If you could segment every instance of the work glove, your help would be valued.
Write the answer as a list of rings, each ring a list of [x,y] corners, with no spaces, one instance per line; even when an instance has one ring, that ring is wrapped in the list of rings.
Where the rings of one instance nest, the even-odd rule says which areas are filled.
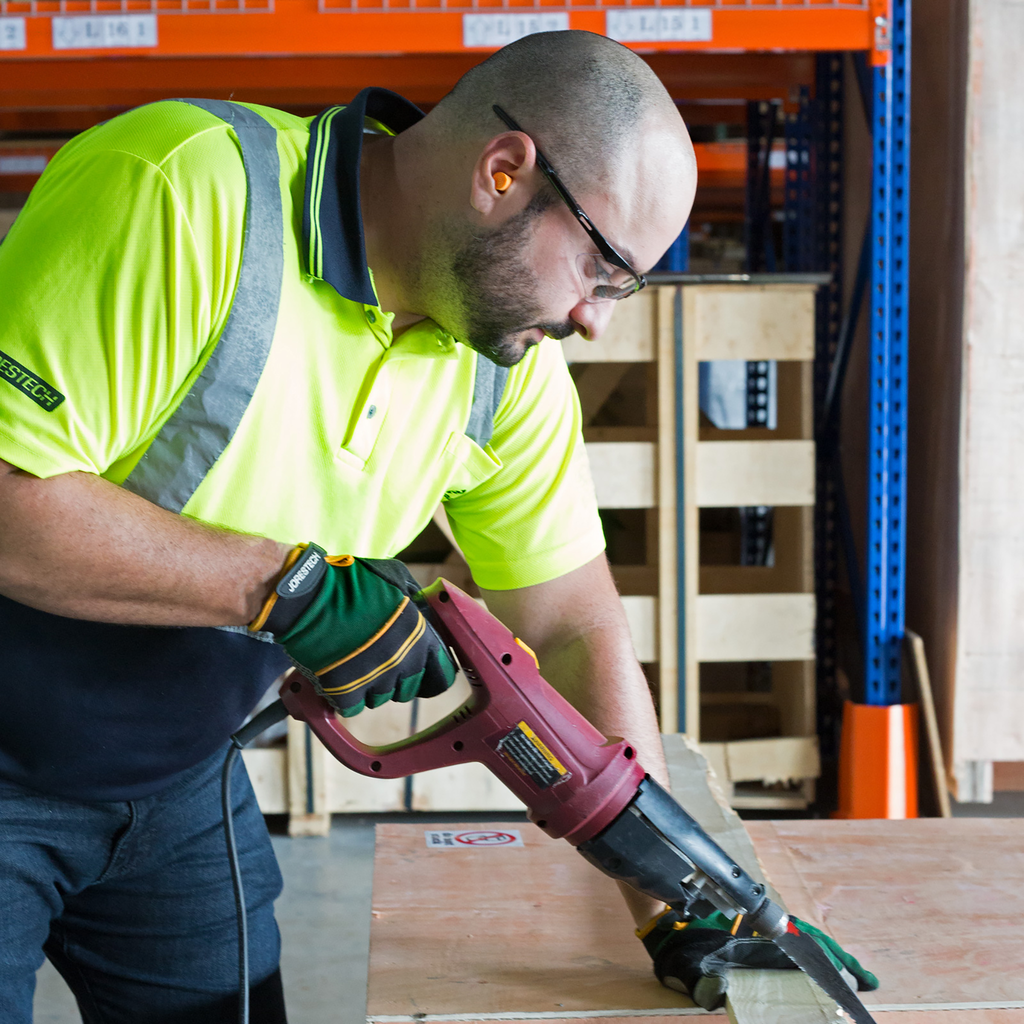
[[[331,557],[315,544],[297,546],[289,556],[277,584],[249,630],[271,632],[301,672],[342,717],[352,717],[367,707],[375,708],[389,700],[408,701],[418,696],[429,697],[443,693],[455,679],[456,667],[445,646],[416,603],[422,590],[401,561],[357,558],[348,555]]]
[[[724,1003],[730,970],[747,968],[776,970],[798,969],[796,964],[771,940],[757,936],[742,920],[731,919],[717,911],[705,918],[685,923],[674,910],[668,909],[636,931],[652,958],[657,979],[666,987],[688,994],[698,1005],[708,1010],[715,1010]],[[852,988],[867,991],[878,989],[878,980],[824,932],[791,915],[791,920],[799,930],[812,936]]]

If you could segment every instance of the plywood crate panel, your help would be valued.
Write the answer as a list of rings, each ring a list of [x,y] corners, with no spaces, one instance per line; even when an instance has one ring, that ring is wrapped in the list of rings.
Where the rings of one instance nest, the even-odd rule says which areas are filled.
[[[696,447],[696,503],[701,507],[784,506],[811,506],[815,499],[815,442],[800,440],[778,441],[699,441]]]
[[[698,661],[779,661],[810,660],[814,658],[815,603],[813,594],[753,594],[699,595],[696,600],[695,623],[695,655]]]
[[[814,315],[815,289],[811,285],[701,285],[685,291],[694,299],[686,326],[697,360],[749,360],[809,361],[814,359]]]

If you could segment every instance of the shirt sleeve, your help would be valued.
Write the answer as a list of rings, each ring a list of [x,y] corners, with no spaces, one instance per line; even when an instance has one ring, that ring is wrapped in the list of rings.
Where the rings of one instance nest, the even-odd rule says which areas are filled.
[[[162,168],[151,160],[118,147],[118,134],[132,131],[134,112],[71,141],[50,164],[0,249],[0,458],[40,478],[73,471],[92,472],[120,483],[189,387],[212,343],[225,303],[209,280],[209,245],[198,247],[183,200]]]
[[[502,467],[482,483],[445,503],[455,536],[465,553],[476,582],[485,589],[508,590],[549,581],[586,564],[604,550],[604,539],[582,433],[582,420],[578,397],[558,342],[548,338],[533,349],[511,372],[495,421],[495,431],[490,446]]]

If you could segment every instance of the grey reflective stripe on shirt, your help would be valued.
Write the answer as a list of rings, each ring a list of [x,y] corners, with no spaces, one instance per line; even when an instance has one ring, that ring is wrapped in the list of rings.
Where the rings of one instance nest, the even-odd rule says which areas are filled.
[[[496,364],[478,352],[477,357],[473,401],[465,434],[483,449],[492,439],[494,427],[494,418],[503,395],[509,374],[509,369]]]
[[[169,510],[180,512],[230,442],[253,395],[264,368],[276,329],[283,272],[283,224],[277,132],[263,117],[244,107],[220,100],[181,99],[185,103],[200,107],[231,125],[240,143],[247,182],[245,225],[240,272],[231,308],[214,350],[186,397],[172,414],[122,486]]]

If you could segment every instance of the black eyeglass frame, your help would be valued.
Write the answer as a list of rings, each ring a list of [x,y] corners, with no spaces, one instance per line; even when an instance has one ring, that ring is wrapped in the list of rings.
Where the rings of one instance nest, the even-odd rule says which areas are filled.
[[[629,263],[607,240],[596,227],[563,183],[549,161],[535,142],[500,105],[492,104],[492,111],[512,130],[526,135],[534,142],[536,157],[536,164],[591,239],[604,259],[612,265],[629,273],[637,283],[632,292],[619,298],[624,298],[645,288],[647,284],[646,276],[636,271]]]

